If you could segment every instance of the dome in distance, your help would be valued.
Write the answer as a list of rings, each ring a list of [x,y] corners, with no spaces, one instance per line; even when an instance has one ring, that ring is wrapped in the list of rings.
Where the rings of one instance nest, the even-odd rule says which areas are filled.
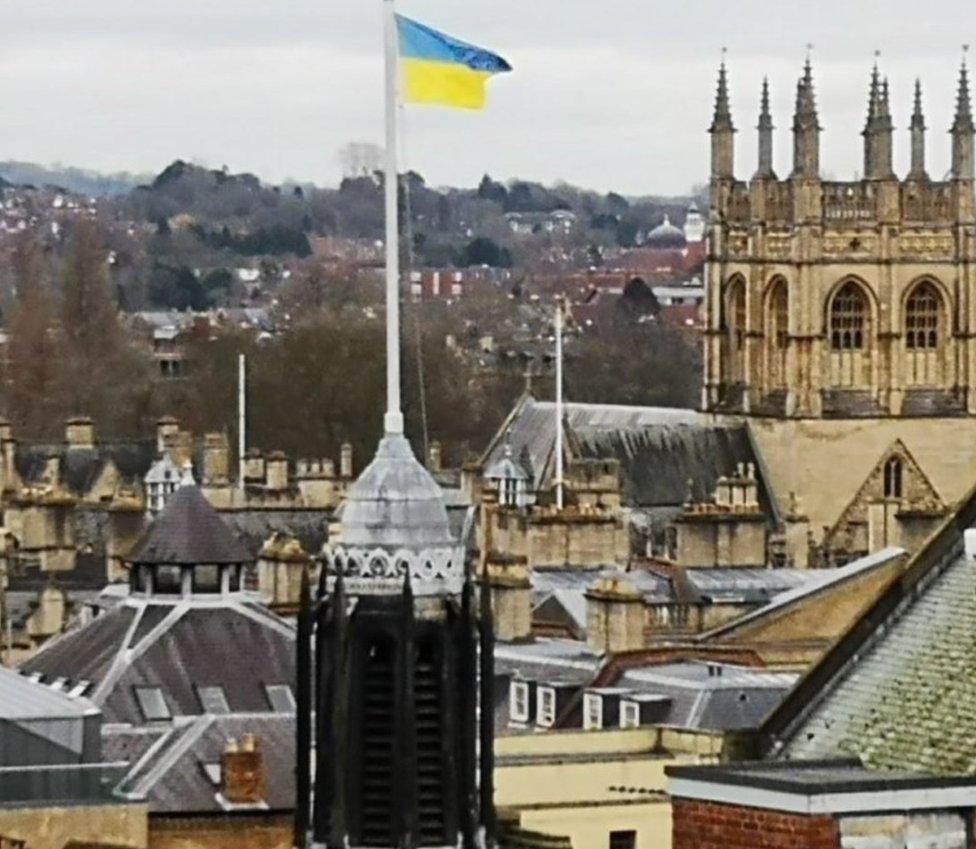
[[[663,222],[648,233],[645,243],[647,247],[666,249],[684,249],[687,243],[683,231],[670,223],[669,217],[665,215]]]

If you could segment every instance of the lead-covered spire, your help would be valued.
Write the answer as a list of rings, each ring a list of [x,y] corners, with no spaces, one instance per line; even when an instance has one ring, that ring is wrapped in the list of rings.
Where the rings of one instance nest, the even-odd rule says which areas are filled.
[[[709,131],[711,138],[711,179],[734,179],[734,137],[735,129],[732,120],[729,98],[727,74],[723,48],[723,58],[719,70],[713,118]]]
[[[771,115],[768,79],[764,77],[762,86],[760,112],[757,126],[758,134],[758,166],[755,178],[775,178],[773,167],[773,133],[774,127]]]

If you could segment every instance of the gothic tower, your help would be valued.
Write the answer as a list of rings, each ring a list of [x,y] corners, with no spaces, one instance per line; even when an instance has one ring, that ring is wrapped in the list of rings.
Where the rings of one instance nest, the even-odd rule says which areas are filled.
[[[705,300],[703,407],[707,414],[746,416],[765,459],[780,503],[797,494],[819,538],[826,536],[886,451],[898,442],[947,505],[961,497],[976,480],[976,218],[974,214],[974,126],[966,64],[961,66],[951,131],[952,173],[943,181],[930,180],[925,167],[925,131],[920,84],[916,84],[907,143],[911,144],[911,170],[902,181],[893,169],[892,91],[875,63],[870,75],[867,115],[863,130],[863,176],[845,181],[826,179],[820,173],[820,131],[812,64],[808,56],[797,83],[793,122],[793,168],[787,179],[777,179],[772,167],[773,123],[765,81],[760,98],[757,167],[750,181],[737,180],[731,169],[731,116],[728,106],[729,75],[723,61],[712,129],[712,195]]]
[[[314,604],[306,584],[299,624],[302,649],[298,739],[299,765],[296,834],[310,836],[313,844],[331,847],[482,847],[493,844],[492,761],[493,704],[490,612],[473,610],[473,588],[465,573],[462,549],[452,537],[439,486],[414,457],[403,435],[386,435],[375,458],[350,490],[343,510],[341,541],[330,547]],[[315,740],[314,788],[308,770],[311,739]]]

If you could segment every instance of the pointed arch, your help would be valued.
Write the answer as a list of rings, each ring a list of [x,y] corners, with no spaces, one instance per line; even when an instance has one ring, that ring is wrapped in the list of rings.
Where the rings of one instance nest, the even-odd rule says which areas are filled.
[[[938,387],[944,384],[945,358],[949,323],[946,298],[941,286],[931,278],[923,278],[914,282],[906,291],[903,308],[904,372],[906,386],[912,387]]]
[[[765,371],[767,389],[773,390],[786,388],[788,379],[787,370],[787,351],[789,343],[789,288],[787,280],[782,275],[773,278],[767,288],[764,306],[764,314],[766,365]]]
[[[826,314],[826,340],[829,353],[829,370],[830,386],[837,388],[870,388],[873,381],[873,363],[876,345],[874,304],[867,288],[861,281],[854,278],[847,278],[838,284],[827,301]]]
[[[745,368],[747,317],[746,304],[746,281],[742,275],[738,274],[731,277],[725,284],[723,295],[723,330],[724,366],[723,371],[728,385],[739,385],[745,382]]]

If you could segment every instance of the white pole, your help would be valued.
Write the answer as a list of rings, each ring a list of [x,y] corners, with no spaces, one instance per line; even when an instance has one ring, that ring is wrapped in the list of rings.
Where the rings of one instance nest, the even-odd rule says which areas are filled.
[[[400,326],[399,303],[399,242],[398,221],[397,110],[398,38],[394,0],[384,0],[385,70],[385,129],[386,133],[385,180],[385,219],[387,342],[387,409],[384,422],[386,435],[399,435],[403,433],[403,420],[400,395]]]
[[[246,359],[243,353],[238,357],[238,466],[238,487],[242,492],[244,488],[246,440]]]
[[[563,344],[562,336],[563,332],[562,302],[557,297],[555,322],[556,350],[556,384],[555,388],[556,402],[556,501],[558,510],[562,510],[564,506],[563,475]]]

